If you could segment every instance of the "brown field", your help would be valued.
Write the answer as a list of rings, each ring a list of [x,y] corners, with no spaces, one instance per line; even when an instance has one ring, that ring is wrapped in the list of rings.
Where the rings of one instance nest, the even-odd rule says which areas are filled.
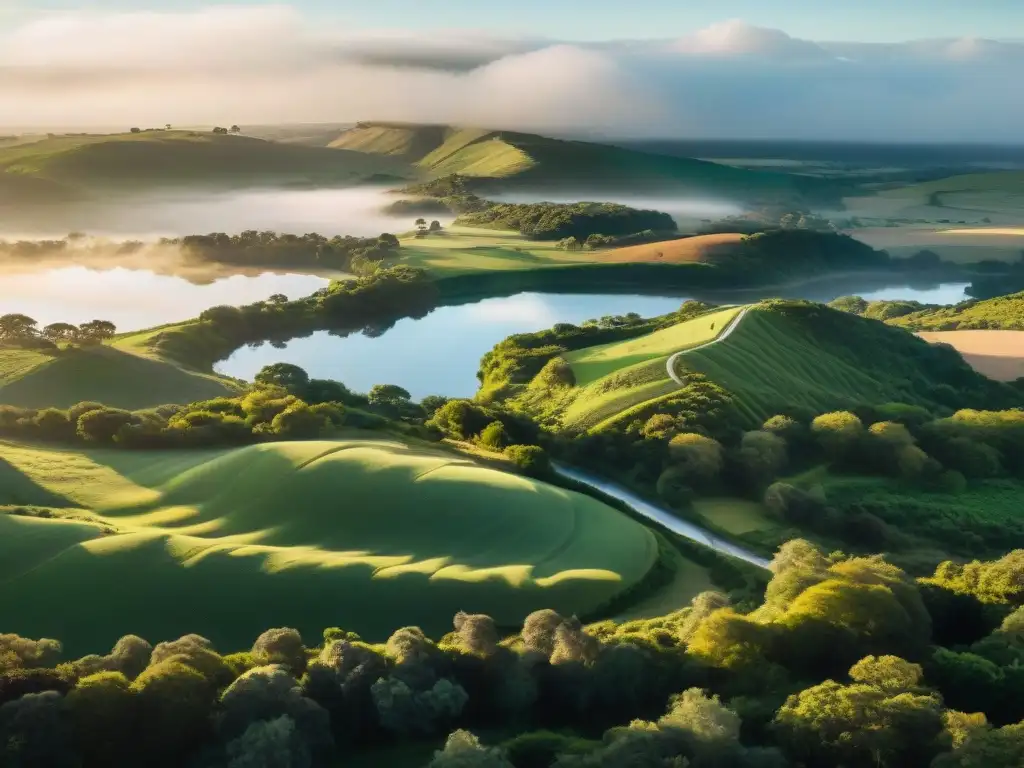
[[[602,252],[600,261],[605,262],[646,262],[683,263],[708,261],[715,253],[729,248],[740,241],[745,236],[738,233],[724,233],[698,236],[614,249]]]
[[[948,343],[960,352],[965,361],[979,372],[993,379],[1001,381],[1011,381],[1024,376],[1024,331],[1006,330],[963,330],[959,331],[923,332],[916,334],[930,343]]]

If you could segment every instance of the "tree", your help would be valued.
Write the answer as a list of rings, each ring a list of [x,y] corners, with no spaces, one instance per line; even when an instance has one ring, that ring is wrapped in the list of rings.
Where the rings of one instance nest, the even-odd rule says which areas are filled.
[[[265,386],[274,386],[281,387],[293,394],[299,395],[303,394],[310,381],[308,373],[300,367],[289,363],[282,362],[265,366],[254,376],[254,381]]]
[[[748,479],[754,486],[761,486],[772,481],[784,467],[787,461],[786,443],[783,438],[770,431],[753,431],[744,433],[739,452],[739,460]]]
[[[424,218],[416,218],[415,225],[417,229],[417,236],[424,236],[428,233],[427,223]]]
[[[429,226],[429,232],[437,232],[442,230],[442,226],[438,220],[432,220]]]
[[[78,335],[81,340],[88,343],[98,343],[113,336],[116,332],[116,327],[113,323],[103,320],[93,320],[89,322],[81,324],[78,329]]]
[[[397,385],[389,384],[379,384],[372,386],[368,395],[368,400],[371,405],[388,406],[397,408],[407,405],[411,398],[410,393],[405,389]]]
[[[37,331],[37,321],[23,314],[14,313],[0,316],[0,340],[9,341],[20,341],[36,335]]]
[[[847,458],[860,440],[864,431],[863,424],[857,416],[849,412],[835,412],[820,415],[811,423],[811,430],[823,448],[833,460],[842,460]]]
[[[75,326],[67,323],[57,322],[45,326],[42,330],[42,336],[48,340],[55,343],[61,341],[71,341],[77,336],[79,329]]]
[[[675,464],[693,484],[711,483],[717,480],[723,466],[723,450],[721,444],[712,438],[696,433],[682,433],[673,437],[669,443],[669,454]]]
[[[437,751],[427,768],[513,768],[500,750],[483,747],[476,736],[466,730],[458,730],[449,735],[443,750]]]
[[[166,123],[165,126],[165,130],[169,131],[172,130],[172,126],[170,123]]]
[[[233,134],[237,134],[241,132],[241,128],[237,125],[232,125],[229,131]]]
[[[213,127],[212,132],[214,134],[221,135],[225,135],[228,133],[228,129],[223,127]]]
[[[141,133],[141,129],[138,127],[133,127],[130,129],[130,133],[134,134]]]
[[[83,439],[90,442],[107,443],[113,442],[115,437],[122,428],[133,423],[134,417],[132,413],[126,410],[107,408],[102,408],[84,413],[77,421],[76,432]]]

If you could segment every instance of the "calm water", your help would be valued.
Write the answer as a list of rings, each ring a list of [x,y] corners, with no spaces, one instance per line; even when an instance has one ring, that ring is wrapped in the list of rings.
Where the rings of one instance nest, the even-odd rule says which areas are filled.
[[[404,319],[376,339],[355,334],[341,339],[323,332],[291,341],[281,350],[266,344],[256,349],[244,347],[217,366],[220,372],[250,381],[263,365],[286,361],[306,369],[312,377],[339,380],[355,391],[367,392],[373,384],[390,383],[405,387],[416,400],[433,393],[454,397],[471,397],[477,389],[476,375],[481,357],[501,340],[512,334],[541,330],[562,322],[577,323],[604,315],[636,312],[645,317],[662,314],[677,308],[686,298],[630,295],[577,295],[523,293],[509,297],[484,300],[473,304],[440,308],[420,320]],[[866,291],[852,290],[849,285],[808,288],[802,296],[819,301],[826,301],[855,292],[871,300],[901,298],[930,303],[955,303],[965,298],[965,284],[950,284],[923,290],[897,286]],[[755,296],[749,294],[731,299],[743,303],[757,300]],[[729,297],[716,297],[716,301],[728,303]]]
[[[75,266],[32,273],[0,275],[0,314],[21,313],[28,315],[43,325],[55,322],[81,323],[96,319],[110,320],[123,332],[193,318],[209,307],[223,304],[238,305],[265,299],[277,292],[297,299],[329,284],[327,279],[310,275],[265,273],[257,276],[234,275],[216,279],[207,284],[194,284],[180,277],[161,275],[148,271],[119,268],[98,270]]]

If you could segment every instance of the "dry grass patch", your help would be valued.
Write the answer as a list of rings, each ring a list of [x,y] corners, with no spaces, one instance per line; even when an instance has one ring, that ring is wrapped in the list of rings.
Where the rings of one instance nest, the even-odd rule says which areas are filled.
[[[960,330],[940,332],[923,332],[916,334],[921,338],[932,343],[944,343],[953,346],[972,367],[980,373],[998,381],[1011,381],[1024,376],[1024,331],[1006,330]]]
[[[712,261],[714,257],[730,249],[742,240],[744,235],[737,233],[725,233],[698,236],[614,249],[600,253],[602,262],[690,263],[702,263]]]

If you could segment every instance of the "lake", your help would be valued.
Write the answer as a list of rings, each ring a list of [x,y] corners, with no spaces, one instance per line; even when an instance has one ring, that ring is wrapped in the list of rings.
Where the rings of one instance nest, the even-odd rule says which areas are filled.
[[[219,372],[250,381],[263,366],[284,361],[304,368],[312,377],[339,380],[356,392],[366,392],[376,383],[400,384],[417,400],[432,393],[452,397],[472,397],[478,386],[476,375],[481,357],[497,343],[511,334],[538,331],[562,322],[578,324],[590,318],[636,312],[645,317],[663,314],[676,309],[687,298],[632,295],[556,294],[522,293],[504,298],[493,298],[469,304],[439,308],[420,320],[404,319],[375,339],[357,333],[341,339],[323,332],[292,340],[281,349],[265,344],[257,348],[243,347],[216,367]],[[964,300],[964,282],[924,288],[900,286],[873,287],[869,290],[855,290],[855,286],[814,284],[782,293],[827,302],[839,296],[856,293],[869,300],[912,299],[926,303],[949,304]],[[748,302],[780,293],[772,290],[761,297],[748,293],[741,297],[714,297],[719,303]]]
[[[216,278],[205,284],[196,284],[181,277],[157,274],[146,270],[119,268],[101,270],[77,266],[70,266],[41,271],[0,274],[0,314],[24,313],[44,325],[55,322],[78,324],[95,319],[110,320],[121,331],[135,330],[193,318],[209,307],[226,304],[237,305],[263,300],[277,292],[297,299],[329,284],[327,278],[300,274],[261,274],[252,276],[234,275]]]

